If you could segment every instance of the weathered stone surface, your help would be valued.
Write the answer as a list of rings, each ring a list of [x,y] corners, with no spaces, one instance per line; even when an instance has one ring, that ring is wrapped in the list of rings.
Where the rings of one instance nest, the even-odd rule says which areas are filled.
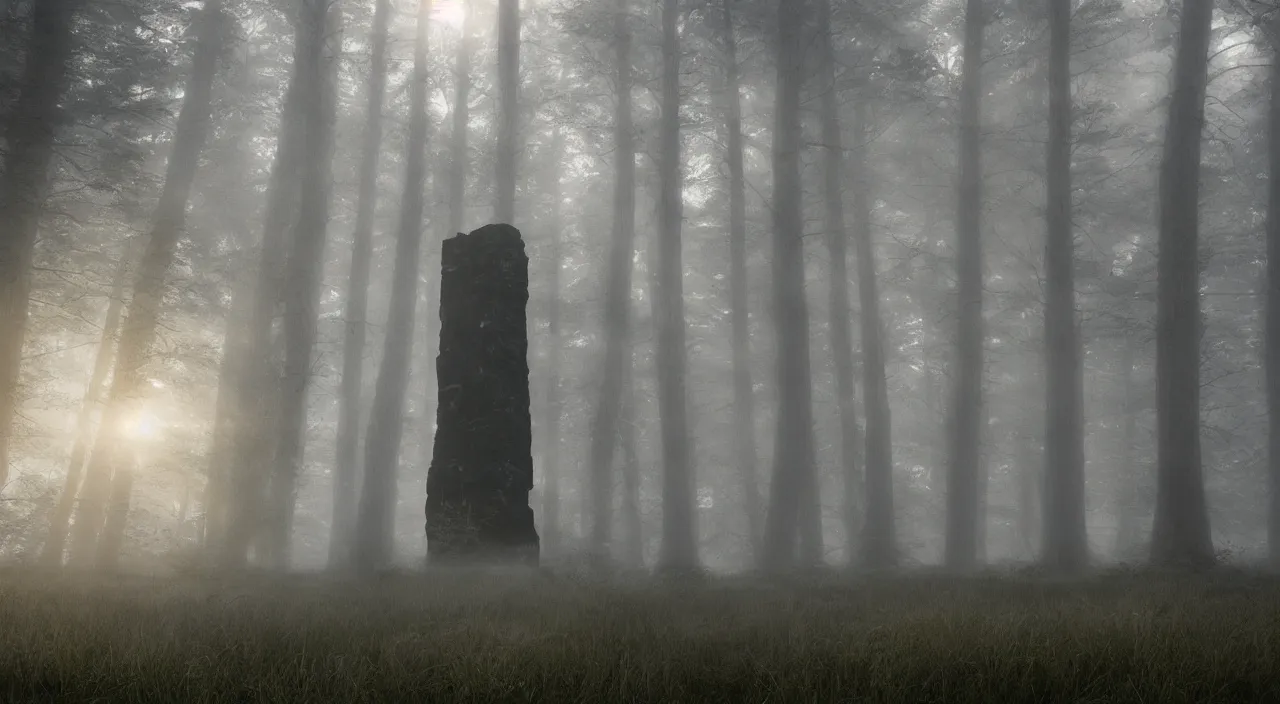
[[[426,524],[429,560],[434,563],[458,561],[537,562],[540,544],[528,498],[533,484],[526,307],[528,300],[528,260],[519,231],[508,225],[487,225],[467,235],[460,234],[443,242],[440,305],[440,345],[437,360],[438,396],[437,429],[427,481]]]

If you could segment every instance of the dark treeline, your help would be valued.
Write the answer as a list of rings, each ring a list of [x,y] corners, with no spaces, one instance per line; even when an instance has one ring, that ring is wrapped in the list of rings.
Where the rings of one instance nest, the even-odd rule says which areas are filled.
[[[959,572],[1005,561],[1035,561],[1067,574],[1115,560],[1199,568],[1226,559],[1280,566],[1280,195],[1269,174],[1280,168],[1280,104],[1271,62],[1280,21],[1264,4],[1128,0],[842,2],[837,0],[208,0],[190,4],[145,0],[0,0],[0,553],[13,560],[114,570],[191,560],[219,569],[320,567],[368,572],[423,559],[422,500],[434,429],[441,239],[495,221],[520,227],[531,259],[529,332],[537,523],[545,562],[676,570],[886,568],[936,562]]]

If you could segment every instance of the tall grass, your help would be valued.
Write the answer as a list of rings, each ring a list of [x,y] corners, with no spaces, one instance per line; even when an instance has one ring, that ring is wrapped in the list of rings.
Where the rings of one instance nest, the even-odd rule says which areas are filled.
[[[1280,702],[1280,582],[1242,573],[1203,576],[1115,575],[1077,582],[1011,576],[959,579],[922,575],[854,579],[833,576],[773,583],[736,579],[666,582],[635,579],[607,584],[547,575],[444,573],[358,583],[313,576],[229,580],[41,578],[13,575],[0,578],[0,701],[218,702],[1104,702]]]

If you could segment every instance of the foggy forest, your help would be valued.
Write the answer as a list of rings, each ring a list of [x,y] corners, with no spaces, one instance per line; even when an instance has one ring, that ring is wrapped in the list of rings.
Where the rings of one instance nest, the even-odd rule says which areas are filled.
[[[1280,179],[1280,4],[1247,0],[0,0],[0,624],[0,691],[15,701],[891,701],[1274,701],[1280,690],[1280,516]],[[433,573],[431,473],[453,453],[508,457],[528,483],[511,491],[536,525],[533,572]],[[508,399],[516,434],[459,435],[483,391],[446,374],[497,374],[448,331],[499,325],[466,312],[486,293],[484,272],[449,275],[492,223],[517,228],[516,325],[502,328],[520,388]],[[299,655],[315,647],[361,660],[349,670]],[[187,664],[226,646],[232,660],[192,674]]]

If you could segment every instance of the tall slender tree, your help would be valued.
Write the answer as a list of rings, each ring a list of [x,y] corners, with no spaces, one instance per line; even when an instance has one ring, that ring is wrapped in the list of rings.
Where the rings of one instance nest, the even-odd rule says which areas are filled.
[[[96,555],[104,563],[114,560],[115,544],[105,541],[102,552],[95,552],[111,496],[114,471],[122,473],[116,482],[126,502],[131,484],[128,452],[121,438],[122,428],[141,412],[142,370],[149,357],[159,320],[165,285],[185,223],[188,201],[210,125],[213,82],[228,35],[222,0],[207,0],[197,19],[196,42],[191,72],[185,88],[166,169],[164,184],[139,266],[133,282],[129,305],[121,329],[111,384],[86,471],[71,537],[71,561],[84,566]]]
[[[402,435],[405,395],[408,381],[413,338],[423,223],[428,118],[427,111],[427,50],[431,0],[419,0],[412,81],[410,88],[410,117],[405,182],[399,227],[383,358],[379,371],[365,449],[365,479],[360,499],[357,521],[355,563],[360,570],[366,572],[387,566],[392,558],[396,481]]]
[[[60,102],[69,82],[68,71],[74,43],[73,26],[85,0],[43,0],[32,5],[25,63],[14,102],[3,125],[6,148],[0,173],[0,492],[5,487],[10,471],[9,449],[13,422],[17,406],[19,376],[29,303],[31,268],[43,200],[48,190],[56,127],[64,121]]]
[[[494,185],[494,218],[496,222],[514,224],[518,158],[519,93],[520,89],[520,42],[521,24],[519,0],[498,0],[498,23],[497,32],[498,54],[498,127],[495,164],[496,170]]]
[[[1152,562],[1165,565],[1202,566],[1212,563],[1214,556],[1201,467],[1200,419],[1200,335],[1202,328],[1200,304],[1198,234],[1200,161],[1211,25],[1214,3],[1210,0],[1183,0],[1173,75],[1173,85],[1159,177],[1159,227],[1156,378],[1157,394],[1157,496],[1151,546]]]
[[[547,261],[547,297],[546,301],[548,331],[546,340],[548,363],[541,416],[543,435],[541,456],[543,461],[540,474],[542,478],[541,545],[543,551],[553,554],[559,549],[561,534],[561,510],[560,482],[562,474],[560,449],[562,443],[560,422],[562,413],[561,390],[562,362],[564,347],[561,328],[562,269],[565,259],[562,210],[561,162],[565,155],[565,136],[563,130],[557,129],[553,135],[547,165],[546,184],[550,206],[545,230],[549,238]]]
[[[283,337],[285,348],[284,370],[280,385],[278,421],[270,488],[269,518],[263,538],[264,558],[276,569],[286,569],[290,562],[290,540],[296,501],[296,481],[302,467],[307,394],[311,380],[312,354],[317,332],[317,311],[329,213],[333,127],[336,102],[334,87],[336,56],[330,45],[338,39],[335,29],[339,11],[338,4],[328,0],[300,0],[294,72],[299,76],[300,100],[304,108],[304,151],[299,170],[299,191],[297,216],[285,266]]]
[[[452,131],[450,147],[448,186],[448,221],[446,237],[463,231],[464,223],[466,186],[469,163],[468,140],[470,112],[469,105],[471,86],[472,32],[473,23],[469,3],[464,0],[462,4],[465,13],[456,50],[454,77],[455,88],[452,112]]]
[[[377,198],[378,163],[382,140],[382,114],[387,72],[387,37],[391,11],[391,0],[377,0],[371,30],[371,55],[366,99],[367,103],[359,177],[356,219],[344,317],[343,364],[340,393],[337,446],[329,559],[331,567],[342,567],[350,562],[356,502],[356,482],[359,472],[358,462],[360,409],[367,327],[368,293],[373,246],[373,232]]]
[[[662,497],[663,503],[661,566],[666,569],[687,570],[697,567],[695,492],[692,442],[686,385],[687,369],[686,324],[684,312],[681,229],[682,219],[682,173],[680,161],[680,73],[679,0],[662,0],[662,81],[659,138],[659,227],[657,247],[657,290],[653,300],[656,333],[655,358],[660,422],[663,451]]]
[[[742,479],[743,502],[754,559],[758,564],[762,556],[763,521],[758,483],[758,457],[755,439],[755,409],[750,354],[750,329],[746,256],[746,197],[739,69],[732,0],[722,0],[722,33],[725,56],[724,101],[729,204],[728,221],[730,260],[730,315],[731,319],[734,438],[735,459]]]
[[[1044,496],[1042,502],[1043,532],[1042,561],[1053,570],[1075,573],[1085,569],[1089,558],[1085,519],[1084,446],[1083,428],[1081,346],[1075,314],[1074,253],[1072,226],[1070,155],[1073,108],[1070,81],[1070,28],[1071,0],[1049,0],[1049,129],[1047,151],[1045,268],[1046,272],[1045,345],[1047,375]]]
[[[216,539],[221,546],[219,561],[224,568],[233,569],[244,566],[252,540],[263,530],[267,516],[266,493],[275,446],[279,379],[272,350],[272,325],[280,306],[288,233],[297,211],[299,171],[305,149],[303,92],[299,73],[294,70],[283,100],[274,157],[269,178],[253,300],[245,329],[237,331],[236,320],[229,321],[227,338],[237,340],[245,351],[235,384],[229,388],[240,403],[239,418],[233,425],[229,466],[221,469],[236,500],[228,505],[225,535]],[[302,44],[295,41],[295,62]],[[228,344],[228,355],[236,348]]]
[[[829,330],[836,389],[837,409],[839,417],[841,477],[846,484],[858,488],[845,492],[849,504],[844,507],[847,551],[850,556],[856,555],[858,503],[862,503],[857,413],[855,402],[854,360],[849,299],[848,238],[844,213],[844,151],[839,114],[839,99],[834,55],[831,36],[831,8],[828,0],[818,0],[814,3],[818,42],[821,139],[822,143],[824,224],[829,260]]]
[[[784,0],[779,3],[777,19],[777,80],[772,157],[774,177],[772,254],[773,278],[773,312],[777,343],[777,382],[779,401],[772,480],[765,530],[763,569],[779,572],[794,563],[805,486],[816,481],[808,314],[803,267],[803,225],[799,161],[801,146],[800,95],[804,68],[802,37],[803,16],[806,3],[801,0]]]
[[[596,560],[608,557],[611,541],[613,478],[611,470],[621,407],[624,364],[629,357],[631,288],[635,240],[635,139],[632,123],[632,82],[630,8],[628,0],[617,0],[614,19],[615,85],[617,91],[614,124],[615,175],[613,201],[613,222],[604,298],[603,321],[605,332],[605,348],[602,369],[600,394],[593,416],[589,459],[590,529],[589,546]]]
[[[977,565],[980,515],[979,477],[981,458],[984,325],[983,320],[981,225],[982,191],[980,115],[982,58],[985,11],[983,0],[966,0],[959,109],[959,169],[957,179],[956,249],[957,253],[958,303],[955,383],[949,421],[949,444],[945,549],[945,563],[952,569],[967,570]]]
[[[61,565],[71,518],[84,473],[85,461],[93,434],[93,421],[98,412],[114,356],[124,302],[125,289],[135,252],[131,242],[120,256],[109,294],[109,299],[94,364],[77,419],[76,434],[70,455],[64,485],[49,520],[49,533],[41,554],[42,563],[51,566]]]
[[[871,186],[875,183],[866,154],[869,148],[868,107],[865,99],[854,105],[852,133],[856,143],[851,150],[849,166],[853,182],[852,209],[860,307],[864,412],[866,416],[865,452],[866,506],[861,555],[863,564],[871,569],[893,567],[898,562],[895,525],[891,419],[885,362],[883,322],[881,318],[877,268],[872,232]]]
[[[1277,39],[1280,35],[1280,21],[1273,21],[1269,32],[1273,53],[1270,87],[1269,141],[1268,148],[1270,176],[1268,183],[1266,290],[1265,307],[1265,365],[1269,422],[1268,431],[1268,467],[1269,489],[1268,518],[1268,551],[1270,567],[1280,571],[1280,44]]]

